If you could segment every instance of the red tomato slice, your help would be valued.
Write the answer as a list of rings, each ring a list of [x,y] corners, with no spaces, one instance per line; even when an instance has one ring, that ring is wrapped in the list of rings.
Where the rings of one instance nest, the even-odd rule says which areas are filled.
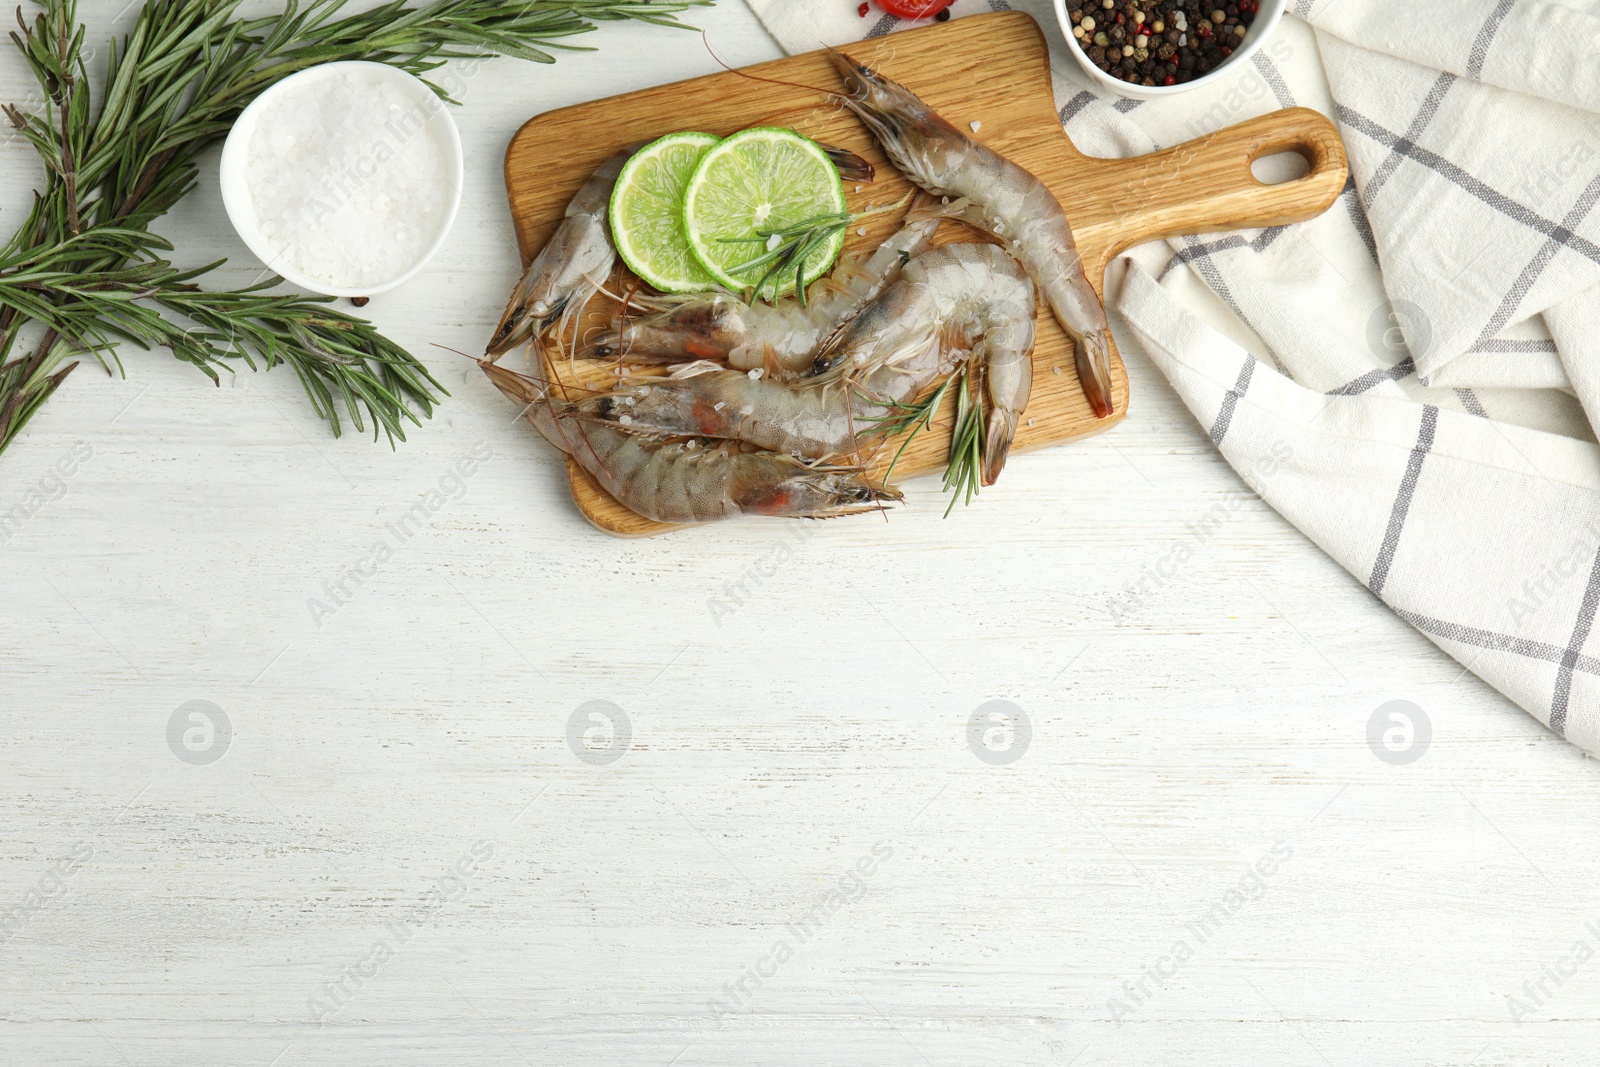
[[[950,6],[954,0],[877,0],[880,6],[890,14],[909,19],[919,19],[935,16]]]

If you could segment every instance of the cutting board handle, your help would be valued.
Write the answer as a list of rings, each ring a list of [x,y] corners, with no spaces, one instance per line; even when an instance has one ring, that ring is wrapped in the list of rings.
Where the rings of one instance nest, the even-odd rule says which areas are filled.
[[[1272,112],[1147,156],[1117,162],[1119,180],[1113,197],[1102,206],[1110,221],[1098,225],[1117,228],[1114,235],[1107,235],[1108,260],[1130,247],[1151,240],[1181,235],[1283,225],[1313,218],[1331,206],[1345,188],[1349,168],[1342,141],[1332,121],[1310,108],[1291,108]],[[1295,152],[1307,160],[1309,171],[1296,179],[1276,184],[1262,183],[1250,170],[1255,160],[1282,152]],[[1130,173],[1130,162],[1139,166]]]

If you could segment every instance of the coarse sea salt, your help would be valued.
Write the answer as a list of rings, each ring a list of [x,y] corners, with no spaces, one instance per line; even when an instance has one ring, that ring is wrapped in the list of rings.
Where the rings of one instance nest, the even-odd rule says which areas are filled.
[[[331,92],[328,82],[307,82],[265,103],[248,146],[247,183],[259,231],[276,253],[268,267],[282,266],[334,288],[366,288],[379,286],[406,273],[429,252],[447,221],[451,202],[447,150],[431,112],[392,84],[340,78]]]

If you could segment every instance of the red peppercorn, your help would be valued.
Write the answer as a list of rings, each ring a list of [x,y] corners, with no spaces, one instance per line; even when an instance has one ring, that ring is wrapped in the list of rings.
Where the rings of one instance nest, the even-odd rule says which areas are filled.
[[[858,17],[864,18],[868,15],[869,9],[869,4],[864,2],[858,6]]]
[[[1169,63],[1175,66],[1179,64],[1179,58],[1176,53],[1169,57]]]
[[[1177,75],[1173,74],[1167,74],[1167,80],[1161,83],[1163,85],[1169,85],[1178,80]]]
[[[1221,46],[1220,51],[1224,57],[1232,55],[1233,49],[1228,46]]]
[[[1212,35],[1209,22],[1202,22],[1197,28],[1195,32],[1196,36],[1202,38],[1208,38]]]

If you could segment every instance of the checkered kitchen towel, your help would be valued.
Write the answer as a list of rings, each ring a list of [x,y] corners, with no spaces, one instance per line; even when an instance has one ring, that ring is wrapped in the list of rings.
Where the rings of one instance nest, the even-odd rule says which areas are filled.
[[[1112,270],[1110,300],[1244,481],[1407,621],[1563,737],[1600,754],[1600,640],[1590,643],[1600,593],[1600,403],[1600,79],[1600,18],[1590,0],[1295,0],[1274,38],[1218,85],[1154,103],[1124,100],[1099,92],[1067,53],[1048,0],[957,0],[955,17],[1015,7],[1035,15],[1052,41],[1058,115],[1079,148],[1094,155],[1128,155],[1179,142],[1282,106],[1309,105],[1337,119],[1350,154],[1353,178],[1337,206],[1311,223],[1145,245]],[[856,0],[746,0],[785,48],[799,52],[903,28],[892,16],[858,17]]]

